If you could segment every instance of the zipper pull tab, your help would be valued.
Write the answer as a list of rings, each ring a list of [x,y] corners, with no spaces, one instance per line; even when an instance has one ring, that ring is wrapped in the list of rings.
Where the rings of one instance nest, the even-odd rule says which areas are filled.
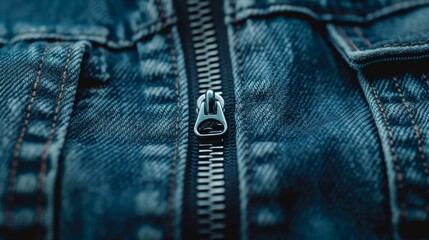
[[[224,102],[223,98],[212,90],[207,90],[206,93],[200,96],[197,101],[197,109],[196,109],[198,116],[195,124],[194,129],[195,134],[199,137],[211,137],[220,136],[224,134],[227,130],[227,123],[224,114]]]

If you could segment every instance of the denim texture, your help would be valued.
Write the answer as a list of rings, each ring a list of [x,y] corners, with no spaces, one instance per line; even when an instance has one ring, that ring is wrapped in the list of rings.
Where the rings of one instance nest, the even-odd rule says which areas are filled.
[[[60,224],[62,239],[163,239],[173,232],[174,209],[176,184],[170,181],[175,181],[172,171],[176,171],[177,165],[185,160],[181,149],[186,149],[186,138],[179,138],[179,130],[187,129],[186,125],[187,102],[185,97],[179,97],[186,92],[186,82],[182,75],[180,80],[176,64],[172,60],[169,38],[158,33],[146,41],[137,45],[135,51],[122,51],[116,54],[108,50],[94,50],[85,67],[79,87],[78,99],[71,121],[64,151]]]
[[[101,0],[88,0],[65,1],[61,0],[45,1],[30,1],[26,0],[10,1],[0,1],[0,43],[18,42],[25,40],[33,40],[42,39],[75,41],[78,40],[85,40],[105,45],[112,48],[121,48],[134,46],[138,40],[163,29],[175,22],[173,11],[172,1],[168,0],[162,0],[158,1],[152,0],[115,1]],[[162,1],[164,21],[159,12],[159,3]]]
[[[10,107],[2,109],[2,159],[2,189],[7,189],[9,169],[13,151],[25,115],[29,111],[37,120],[30,121],[24,132],[31,132],[24,140],[20,152],[25,155],[16,158],[22,161],[32,157],[31,174],[26,169],[17,177],[15,191],[21,193],[20,185],[35,196],[21,194],[22,207],[19,200],[13,199],[13,220],[11,226],[4,224],[3,236],[31,238],[52,239],[58,237],[65,239],[153,239],[178,238],[180,231],[179,225],[184,169],[186,157],[188,120],[187,83],[185,76],[183,58],[176,27],[170,29],[171,2],[140,1],[130,4],[121,2],[111,5],[104,1],[52,2],[15,2],[2,2],[0,8],[8,19],[2,22],[1,33],[3,37],[2,73],[2,98]],[[46,173],[45,187],[40,195],[37,190],[37,179],[42,163],[39,146],[32,146],[33,142],[45,143],[48,134],[55,100],[60,87],[64,93],[56,123],[58,127],[49,147]],[[20,13],[24,15],[41,11],[45,8],[55,11],[61,10],[60,15],[50,12],[49,17],[35,16],[33,21],[23,22],[21,16],[5,13],[17,5],[24,8]],[[49,86],[42,88],[44,94],[38,93],[33,103],[34,79]],[[60,84],[65,62],[69,65],[67,78],[71,78],[63,88]],[[73,43],[82,39],[91,42],[84,51],[80,43]],[[54,39],[70,42],[62,44],[41,42]],[[40,205],[44,216],[33,217]],[[22,40],[36,42],[30,45],[20,44]],[[3,190],[2,199],[6,199],[7,192]],[[9,211],[2,200],[2,208]],[[45,44],[49,50],[44,53]],[[135,41],[147,36],[143,41]],[[130,12],[122,11],[128,7]]]
[[[74,100],[80,69],[80,65],[86,43],[42,43],[20,44],[1,48],[0,59],[0,66],[3,70],[1,76],[1,101],[5,103],[1,111],[1,133],[2,138],[1,165],[1,183],[2,205],[1,219],[2,225],[9,227],[3,232],[18,231],[24,228],[31,227],[32,234],[43,234],[44,228],[53,225],[54,186],[58,173],[58,167],[61,150],[62,151]]]
[[[353,67],[364,67],[378,62],[420,59],[426,58],[429,53],[429,41],[426,33],[429,29],[429,23],[426,18],[429,13],[429,7],[423,7],[414,11],[406,12],[397,16],[383,19],[372,24],[360,26],[355,24],[351,25],[329,24],[328,29],[330,36],[342,54]]]
[[[404,1],[386,0],[370,0],[354,1],[350,0],[336,1],[314,0],[243,0],[234,2],[235,8],[227,8],[230,14],[228,21],[238,21],[253,17],[268,16],[274,14],[296,13],[303,14],[322,21],[336,21],[352,23],[364,23],[384,17],[402,10],[406,10],[414,7],[427,5],[429,1],[425,0],[408,0]]]
[[[241,239],[427,239],[429,235],[429,158],[428,112],[429,80],[428,59],[429,0],[366,0],[362,1],[284,0],[226,0],[218,3],[224,7],[228,41],[230,56],[234,84],[237,157],[239,188]],[[188,111],[195,111],[195,103],[188,101],[189,92],[184,56],[174,3],[170,0],[145,0],[115,1],[99,0],[53,1],[5,0],[0,2],[0,186],[0,239],[182,239],[184,176],[188,158],[188,127],[194,125]]]
[[[230,42],[235,73],[237,104],[237,142],[239,158],[242,208],[242,234],[251,239],[351,239],[424,239],[427,235],[427,199],[428,183],[426,114],[427,74],[424,70],[424,63],[419,63],[420,71],[415,72],[417,59],[425,58],[427,35],[424,30],[427,24],[424,7],[387,17],[369,24],[360,24],[357,18],[351,26],[338,23],[327,24],[328,36],[347,63],[339,57],[316,24],[311,25],[306,21],[299,21],[284,16],[276,17],[288,8],[292,13],[299,12],[289,6],[283,9],[275,4],[265,8],[260,3],[242,7],[243,1],[226,5],[230,14]],[[248,16],[255,17],[242,20],[246,7]],[[392,74],[392,69],[402,69],[397,76]],[[302,12],[317,20],[321,17]],[[382,91],[375,98],[373,91]],[[407,60],[407,66],[397,62]],[[387,130],[384,119],[388,122]]]
[[[241,181],[248,185],[242,189],[247,202],[247,217],[241,220],[247,222],[247,231],[251,239],[381,239],[390,239],[385,177],[377,130],[356,78],[353,73],[338,56],[334,55],[326,42],[306,21],[278,17],[268,20],[248,20],[237,30],[231,30],[231,39],[239,37],[235,65],[238,72],[236,78],[237,94],[237,127],[238,143],[238,156],[243,172]]]
[[[427,78],[427,70],[415,66],[414,70],[406,72],[400,71],[394,71],[390,74],[377,75],[373,74],[360,74],[360,81],[364,89],[376,120],[383,145],[391,197],[392,221],[395,227],[394,231],[398,239],[401,235],[405,239],[424,239],[427,235],[428,215],[429,168],[427,162],[428,137],[427,104],[428,100],[429,82]],[[423,65],[428,63],[423,61]]]
[[[60,236],[65,239],[165,239],[180,235],[178,223],[180,211],[184,169],[187,146],[186,141],[188,104],[186,95],[187,87],[180,45],[177,41],[177,30],[171,29],[161,34],[155,34],[145,41],[137,43],[133,50],[117,53],[103,49],[95,50],[93,58],[89,59],[79,93],[79,100],[69,128],[70,132],[64,152],[64,168],[61,199]]]
[[[346,60],[356,71],[376,122],[384,153],[388,180],[394,237],[408,239],[419,239],[427,237],[428,214],[429,169],[427,158],[427,117],[425,113],[427,109],[427,90],[428,84],[426,62],[428,38],[424,35],[428,26],[426,19],[428,7],[423,7],[413,11],[407,12],[363,26],[356,25],[350,26],[344,26],[340,24],[329,24],[328,29],[329,35],[333,43]]]

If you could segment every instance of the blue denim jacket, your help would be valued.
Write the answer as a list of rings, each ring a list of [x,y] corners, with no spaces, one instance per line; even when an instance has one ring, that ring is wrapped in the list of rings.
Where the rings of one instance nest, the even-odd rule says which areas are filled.
[[[429,239],[429,0],[347,0],[335,1],[313,0],[204,0],[211,3],[220,59],[218,68],[222,78],[225,114],[229,132],[222,140],[225,201],[222,220],[220,227],[224,239]],[[199,154],[203,143],[194,136],[193,129],[198,113],[198,59],[194,41],[189,39],[192,29],[191,0],[131,0],[127,1],[87,0],[1,0],[0,8],[0,239],[204,239],[192,233],[201,228],[198,201]]]

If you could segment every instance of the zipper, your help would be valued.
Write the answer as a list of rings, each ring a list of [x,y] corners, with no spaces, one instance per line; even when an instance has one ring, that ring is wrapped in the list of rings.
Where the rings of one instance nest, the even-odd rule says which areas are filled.
[[[186,167],[184,190],[183,219],[183,239],[238,239],[239,219],[238,182],[236,158],[234,110],[235,106],[233,81],[228,43],[222,3],[215,0],[177,0],[175,4],[178,16],[178,25],[184,51],[187,74],[189,81],[190,117],[188,159]]]
[[[226,133],[227,129],[227,123],[224,114],[224,101],[222,97],[217,93],[210,89],[198,98],[197,103],[197,113],[198,113],[196,122],[194,126],[194,132],[198,137],[203,138],[216,137],[220,137]]]

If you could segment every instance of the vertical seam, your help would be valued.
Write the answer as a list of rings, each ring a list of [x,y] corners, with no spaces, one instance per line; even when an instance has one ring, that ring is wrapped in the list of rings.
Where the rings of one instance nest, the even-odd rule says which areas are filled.
[[[417,140],[418,152],[419,152],[422,166],[426,179],[426,181],[428,185],[429,186],[429,168],[423,147],[423,142],[421,136],[421,132],[419,127],[415,120],[415,118],[409,105],[408,101],[406,100],[402,90],[399,85],[397,77],[393,77],[394,83],[397,90],[401,98],[402,102],[406,109],[407,114],[413,126],[416,142]],[[425,211],[429,214],[429,204],[427,203],[425,207]],[[427,190],[429,191],[429,187],[428,188]]]
[[[338,26],[337,29],[343,37],[345,37],[347,42],[348,42],[350,46],[357,51],[361,51],[360,50],[357,46],[349,36],[344,29],[344,28]]]
[[[245,173],[246,177],[247,194],[248,202],[246,209],[248,213],[247,216],[247,223],[249,235],[249,240],[252,236],[252,228],[250,227],[251,223],[250,219],[251,219],[251,203],[252,203],[251,199],[253,195],[252,190],[250,186],[252,179],[249,152],[250,154],[250,148],[247,137],[248,133],[247,132],[247,127],[246,122],[244,116],[246,110],[245,108],[245,104],[242,103],[241,112],[241,117],[243,124],[243,132],[244,138],[243,138],[245,150],[244,148],[244,155],[246,169]],[[241,91],[244,99],[245,99],[245,91],[243,90],[244,86],[244,72],[243,59],[242,54],[240,48],[240,43],[239,32],[241,29],[241,25],[237,18],[236,13],[236,4],[234,0],[230,0],[230,4],[232,9],[232,15],[234,19],[235,32],[234,37],[235,48],[237,53],[239,66]]]
[[[372,45],[371,41],[365,37],[359,26],[355,26],[353,27],[354,31],[359,38],[369,47],[373,46]]]
[[[43,201],[44,180],[46,176],[47,164],[47,153],[50,146],[53,140],[54,135],[56,131],[57,123],[64,92],[65,85],[67,81],[67,77],[70,58],[72,50],[72,46],[70,44],[68,51],[65,65],[62,77],[60,89],[58,93],[57,101],[55,106],[54,115],[51,121],[51,126],[49,135],[47,140],[43,147],[40,159],[41,163],[40,164],[40,169],[37,186],[38,190],[38,202],[36,211],[35,222],[40,224],[42,215],[44,210]]]
[[[177,110],[176,114],[175,133],[175,143],[173,157],[172,167],[170,177],[170,190],[168,200],[168,207],[169,211],[168,218],[169,218],[171,231],[167,231],[170,236],[168,237],[172,239],[173,232],[174,226],[174,208],[173,203],[175,190],[176,186],[175,187],[176,175],[176,166],[178,151],[179,134],[180,128],[179,123],[180,105],[179,82],[177,60],[176,52],[174,46],[173,39],[171,33],[171,28],[166,28],[166,36],[168,40],[168,44],[170,49],[170,56],[173,67],[175,78],[175,93],[177,101],[176,102],[176,106]],[[167,18],[165,14],[163,5],[162,0],[156,0],[158,11],[161,16],[162,21],[164,26],[168,26]]]
[[[382,117],[388,132],[389,141],[390,149],[394,166],[394,170],[396,174],[396,175],[395,179],[398,187],[398,199],[400,211],[400,214],[403,219],[407,219],[407,211],[406,213],[407,206],[406,202],[402,199],[401,195],[403,191],[404,187],[404,176],[402,172],[402,168],[400,166],[398,157],[396,153],[396,150],[393,135],[393,131],[389,122],[384,108],[382,104],[377,91],[373,83],[371,81],[370,85],[380,111],[382,113]]]
[[[39,82],[41,79],[44,62],[45,58],[48,48],[46,45],[41,56],[36,78],[33,85],[31,96],[27,106],[23,124],[19,134],[18,139],[16,143],[14,148],[12,161],[11,163],[11,167],[8,179],[7,196],[7,201],[5,214],[6,219],[5,220],[5,225],[11,226],[12,222],[13,215],[12,208],[12,204],[14,199],[14,195],[13,190],[15,186],[16,176],[16,172],[17,170],[20,151],[26,132],[29,122],[37,93]]]

